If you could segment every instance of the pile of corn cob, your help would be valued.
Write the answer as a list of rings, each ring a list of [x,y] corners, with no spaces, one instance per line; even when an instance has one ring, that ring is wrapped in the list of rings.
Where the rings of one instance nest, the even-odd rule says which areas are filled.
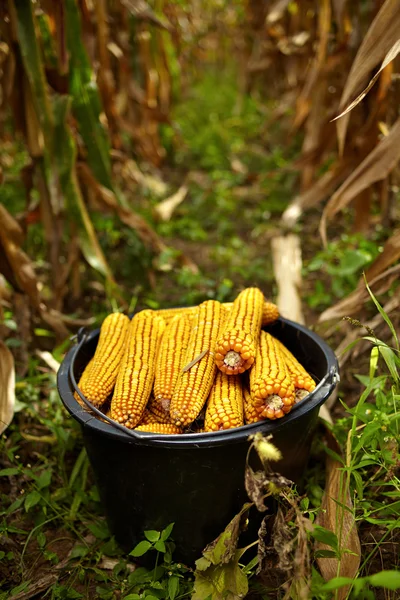
[[[292,406],[315,388],[315,382],[286,347],[262,328],[277,319],[279,315],[277,307],[266,300],[259,288],[247,288],[241,292],[233,303],[222,304],[211,299],[194,308],[162,310],[142,310],[131,319],[120,313],[113,313],[104,320],[95,353],[82,374],[78,385],[83,395],[112,419],[128,428],[140,431],[167,434],[210,432],[229,429],[266,419],[278,419],[290,412]],[[85,408],[87,408],[76,393],[75,399]]]

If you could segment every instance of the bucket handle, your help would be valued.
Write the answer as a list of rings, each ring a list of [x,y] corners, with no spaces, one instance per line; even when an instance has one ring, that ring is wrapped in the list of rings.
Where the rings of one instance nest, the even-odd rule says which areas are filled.
[[[74,375],[75,361],[78,354],[83,345],[87,341],[88,333],[84,328],[80,328],[76,336],[78,343],[75,348],[72,357],[69,368],[69,376],[73,389],[88,408],[96,415],[116,429],[133,438],[136,440],[145,438],[148,439],[158,438],[150,432],[144,432],[138,433],[113,420],[102,412],[96,407],[84,396],[79,388]]]
[[[75,360],[78,353],[87,339],[88,333],[84,328],[80,328],[76,336],[78,343],[74,349],[69,368],[69,376],[73,389],[88,408],[96,415],[109,424],[114,428],[135,439],[153,439],[158,440],[158,435],[147,432],[141,432],[139,433],[124,426],[107,416],[91,403],[82,393],[77,384],[74,373]],[[333,385],[335,386],[340,380],[340,376],[336,367],[332,366],[326,374],[320,381],[315,389],[325,386],[331,387]],[[292,408],[291,413],[304,404],[298,401]],[[164,438],[176,437],[173,435],[167,435],[162,437]]]

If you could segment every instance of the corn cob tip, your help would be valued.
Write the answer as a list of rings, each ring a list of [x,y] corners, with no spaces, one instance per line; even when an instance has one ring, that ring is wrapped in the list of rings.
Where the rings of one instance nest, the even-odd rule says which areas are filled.
[[[290,412],[292,407],[292,403],[288,404],[285,399],[276,394],[272,394],[264,399],[256,399],[255,404],[256,410],[260,418],[274,420],[282,417]]]

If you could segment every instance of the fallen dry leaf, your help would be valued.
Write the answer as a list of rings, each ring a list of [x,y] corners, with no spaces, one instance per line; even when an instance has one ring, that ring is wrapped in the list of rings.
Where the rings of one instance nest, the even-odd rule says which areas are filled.
[[[292,234],[285,236],[278,236],[272,239],[273,269],[278,288],[277,303],[280,313],[282,316],[303,324],[305,323],[301,303],[301,297],[300,292],[302,280],[301,274],[302,266],[302,260],[299,236]]]
[[[317,558],[317,564],[326,582],[336,577],[344,577],[355,578],[360,564],[361,547],[353,512],[353,506],[348,487],[348,473],[343,472],[343,464],[328,455],[326,462],[326,483],[321,507],[316,523],[326,529],[335,533],[338,539],[338,546],[341,551],[347,550],[351,552],[343,554],[339,565],[339,558],[333,557]],[[331,432],[328,429],[326,434],[329,448],[340,455],[341,451],[339,446]],[[341,587],[337,593],[336,600],[343,600],[347,597],[348,587]],[[316,550],[332,550],[329,546],[316,541]]]
[[[60,364],[53,356],[50,352],[46,351],[36,350],[36,354],[43,360],[54,373],[57,373],[60,366]]]
[[[326,233],[327,221],[340,211],[364,190],[371,186],[375,182],[385,179],[397,164],[400,158],[400,119],[398,119],[393,126],[388,136],[384,137],[355,170],[350,175],[329,200],[322,214],[320,225],[320,233],[324,243],[326,245],[327,237]]]
[[[188,188],[186,185],[182,185],[175,193],[166,199],[162,201],[156,206],[154,210],[158,218],[163,221],[169,221],[171,218],[175,210],[184,200],[188,192]]]
[[[281,19],[285,12],[289,4],[290,0],[277,0],[273,5],[269,11],[266,17],[266,23],[272,24],[276,22]]]
[[[5,431],[10,424],[14,415],[15,395],[15,372],[13,355],[3,341],[0,341],[0,435]]]
[[[386,0],[371,25],[357,53],[346,82],[342,95],[339,107],[341,113],[355,95],[359,95],[369,78],[372,70],[381,62],[382,62],[399,39],[400,23],[400,3],[396,0]],[[343,154],[349,116],[348,112],[343,118],[338,121],[337,130],[340,154]]]

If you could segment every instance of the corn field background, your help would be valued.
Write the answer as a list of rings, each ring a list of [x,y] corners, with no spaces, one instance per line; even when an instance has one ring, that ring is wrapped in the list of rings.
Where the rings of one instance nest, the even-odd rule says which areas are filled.
[[[131,560],[121,554],[106,528],[79,431],[61,408],[55,386],[55,372],[79,327],[97,327],[109,311],[188,305],[210,298],[228,302],[246,285],[256,285],[279,304],[283,315],[312,327],[337,351],[342,379],[337,397],[329,399],[312,458],[305,491],[285,500],[288,545],[280,552],[273,527],[260,564],[241,565],[249,583],[248,598],[396,598],[400,585],[398,574],[400,505],[398,436],[399,358],[396,332],[399,326],[400,60],[400,6],[397,0],[73,0],[4,0],[0,5],[0,378],[1,453],[0,598],[196,598],[243,598],[233,584],[227,596],[201,587],[199,575],[164,559],[160,576],[135,580]],[[342,544],[338,542],[338,513],[351,533]],[[337,480],[342,469],[348,477],[344,494]]]

